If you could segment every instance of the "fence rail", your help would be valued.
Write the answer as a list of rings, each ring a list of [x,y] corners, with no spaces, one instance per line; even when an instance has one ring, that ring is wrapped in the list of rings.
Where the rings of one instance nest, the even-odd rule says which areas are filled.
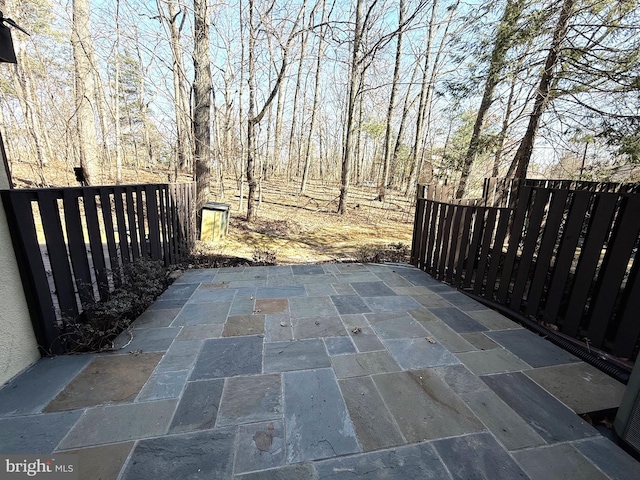
[[[167,265],[179,262],[188,254],[195,239],[195,183],[182,184],[161,184],[5,190],[1,193],[24,286],[37,339],[43,353],[62,353],[63,347],[57,339],[65,329],[66,322],[79,316],[86,305],[108,298],[109,292],[121,282],[120,274],[124,265],[141,258],[160,260]]]
[[[428,199],[426,186],[419,186],[411,258],[412,263],[438,279],[544,323],[554,325],[564,334],[586,341],[590,345],[610,352],[619,357],[634,358],[638,355],[640,296],[640,260],[637,255],[640,238],[640,195],[633,193],[635,189],[619,189],[613,194],[610,187],[574,190],[527,182],[519,188],[517,200],[508,207],[488,206],[482,202],[455,203]]]

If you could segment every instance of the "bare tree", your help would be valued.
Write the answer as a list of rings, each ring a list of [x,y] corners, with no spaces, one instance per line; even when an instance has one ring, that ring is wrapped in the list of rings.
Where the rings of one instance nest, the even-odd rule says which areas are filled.
[[[194,173],[196,184],[196,206],[198,215],[209,197],[210,182],[211,140],[210,120],[211,116],[211,107],[212,85],[211,67],[209,51],[209,13],[207,0],[194,0],[194,75],[193,90],[194,108],[193,113],[194,149],[194,162],[195,166]]]
[[[314,94],[306,148],[304,159],[304,163],[301,182],[300,193],[304,193],[305,191],[308,178],[310,165],[310,151],[318,106],[320,85],[322,60],[324,55],[324,47],[325,41],[324,36],[325,24],[327,19],[326,10],[326,0],[322,0],[321,26],[319,30],[319,40],[315,76]]]
[[[96,169],[95,164],[98,154],[94,114],[92,103],[95,98],[94,72],[91,60],[93,45],[90,30],[89,0],[73,0],[73,18],[71,42],[73,50],[75,73],[74,77],[75,83],[76,117],[77,125],[80,165],[84,174],[84,178],[87,184],[93,184],[96,180]]]
[[[391,155],[391,145],[392,123],[395,100],[397,94],[402,52],[402,44],[404,24],[405,8],[405,0],[400,0],[399,4],[398,23],[398,30],[394,71],[392,85],[387,114],[384,143],[383,164],[383,169],[382,178],[378,190],[378,200],[382,202],[384,201],[386,189],[389,182],[389,171]]]
[[[275,81],[259,112],[256,106],[256,61],[255,57],[256,41],[258,27],[254,21],[255,13],[254,0],[249,0],[249,14],[248,71],[249,99],[247,126],[247,153],[246,172],[248,187],[247,221],[254,221],[257,215],[257,211],[255,206],[257,182],[255,174],[255,162],[256,150],[255,146],[256,134],[256,128],[267,112],[270,105],[275,98],[285,75],[290,47],[293,40],[298,33],[298,25],[306,7],[306,0],[303,3],[282,47],[282,60]]]

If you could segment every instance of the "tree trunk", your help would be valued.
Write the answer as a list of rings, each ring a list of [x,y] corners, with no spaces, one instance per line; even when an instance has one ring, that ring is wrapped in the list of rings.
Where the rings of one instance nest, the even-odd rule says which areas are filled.
[[[196,191],[196,210],[200,219],[201,211],[209,196],[210,182],[211,138],[210,126],[212,83],[209,49],[209,20],[207,0],[194,0],[194,78],[193,87],[194,109],[193,127],[194,133],[194,154]]]
[[[290,131],[289,138],[288,161],[288,166],[290,172],[293,162],[294,143],[295,137],[295,132],[297,125],[297,114],[302,78],[304,57],[308,38],[308,33],[304,33],[302,40],[299,65],[297,74],[293,105],[291,126]],[[299,163],[299,158],[295,160]],[[298,175],[299,171],[296,171],[296,175]]]
[[[322,0],[322,9],[321,26],[319,33],[319,38],[318,53],[316,65],[315,80],[314,93],[309,130],[304,160],[304,164],[301,184],[300,193],[304,193],[306,188],[309,173],[310,163],[310,151],[316,116],[316,111],[318,107],[319,92],[322,61],[324,49],[324,24],[326,21],[326,0]]]
[[[421,163],[423,132],[426,115],[426,109],[428,101],[428,95],[430,91],[430,86],[428,80],[429,65],[431,56],[431,50],[436,24],[436,17],[438,2],[434,0],[428,29],[423,71],[423,78],[421,86],[420,97],[416,122],[416,128],[414,142],[411,154],[411,166],[408,185],[405,193],[408,194],[413,187],[420,174],[419,167]]]
[[[552,84],[555,79],[555,68],[558,62],[560,51],[568,30],[570,20],[577,0],[564,0],[554,32],[551,46],[549,50],[536,94],[533,108],[525,134],[519,146],[509,170],[508,176],[525,179],[541,117],[547,107]]]
[[[189,104],[187,100],[187,81],[183,61],[181,47],[181,34],[182,26],[186,18],[183,12],[180,26],[178,23],[178,18],[182,12],[177,10],[175,0],[166,0],[168,16],[164,15],[164,11],[158,1],[158,10],[163,21],[168,25],[172,58],[174,104],[176,123],[176,170],[174,174],[177,178],[177,168],[190,170],[193,164],[192,129]]]
[[[419,64],[417,61],[415,67],[413,70],[411,78],[407,88],[404,100],[402,113],[399,128],[396,137],[391,165],[391,178],[394,178],[400,150],[402,143],[402,139],[406,125],[407,118],[412,106],[415,102],[415,97],[411,102],[410,99],[411,90],[415,80],[415,78],[419,69]],[[400,183],[403,184],[405,180],[405,173],[403,169],[403,176]]]
[[[362,22],[363,0],[357,0],[355,25],[353,36],[352,55],[350,72],[348,93],[347,116],[345,138],[343,149],[341,175],[341,183],[337,213],[342,214],[346,212],[350,179],[351,167],[353,124],[355,112],[355,106],[358,93],[359,61],[359,53],[362,35]]]
[[[500,76],[506,62],[506,55],[512,44],[513,35],[517,32],[517,23],[523,11],[526,2],[522,0],[512,0],[508,1],[497,31],[482,99],[475,121],[469,145],[464,161],[461,176],[456,193],[456,198],[461,198],[464,194],[471,167],[476,157],[482,150],[480,143],[481,130],[487,113],[493,101],[493,93],[500,80]]]
[[[95,164],[98,154],[95,120],[92,104],[95,94],[93,69],[90,59],[93,46],[90,29],[89,0],[73,0],[72,46],[73,50],[75,73],[75,94],[77,127],[79,142],[79,159],[86,183],[90,185],[97,181]]]
[[[389,174],[391,154],[391,143],[392,123],[395,100],[397,93],[402,53],[402,47],[403,29],[405,10],[405,0],[400,0],[399,5],[399,14],[396,53],[394,69],[392,86],[387,114],[385,136],[384,141],[383,164],[383,169],[381,183],[378,188],[378,201],[384,202],[386,190],[389,182]]]

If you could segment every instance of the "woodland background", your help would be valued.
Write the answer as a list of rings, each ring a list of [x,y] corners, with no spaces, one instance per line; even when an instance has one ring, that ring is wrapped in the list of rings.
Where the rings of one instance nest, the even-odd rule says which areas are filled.
[[[263,198],[289,192],[291,205],[299,205],[311,186],[329,191],[316,211],[344,213],[368,200],[393,211],[399,201],[413,198],[416,183],[446,181],[457,186],[457,196],[477,196],[484,176],[536,177],[628,182],[640,180],[640,12],[637,1],[591,0],[468,0],[231,0],[227,1],[121,0],[0,0],[1,10],[32,35],[12,30],[18,63],[0,67],[0,126],[16,187],[75,185],[73,167],[81,166],[90,185],[196,179],[200,202],[234,192],[247,219],[255,222]]]

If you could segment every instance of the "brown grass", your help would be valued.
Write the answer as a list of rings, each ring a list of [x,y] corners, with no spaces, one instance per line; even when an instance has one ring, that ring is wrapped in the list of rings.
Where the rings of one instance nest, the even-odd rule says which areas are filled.
[[[384,203],[376,200],[377,192],[374,187],[350,186],[347,212],[343,215],[336,214],[339,189],[337,184],[310,179],[305,194],[299,194],[299,179],[288,182],[280,177],[263,182],[263,198],[258,210],[258,220],[253,223],[246,222],[246,184],[241,207],[237,181],[227,177],[224,182],[224,197],[220,185],[213,182],[211,200],[230,204],[231,217],[228,237],[216,243],[199,245],[199,250],[204,252],[251,259],[259,252],[274,254],[279,264],[357,260],[372,249],[387,247],[390,243],[410,245],[413,219],[413,202],[398,191],[389,190]],[[124,169],[124,183],[150,183],[167,181],[167,172],[161,169]],[[62,161],[58,166],[52,163],[45,169],[45,177],[51,186],[76,185],[73,174]],[[14,182],[18,188],[33,187],[35,179],[33,170],[28,164],[16,164],[12,166]],[[102,178],[105,183],[114,183],[106,173]],[[189,176],[183,174],[179,181],[190,181]]]

